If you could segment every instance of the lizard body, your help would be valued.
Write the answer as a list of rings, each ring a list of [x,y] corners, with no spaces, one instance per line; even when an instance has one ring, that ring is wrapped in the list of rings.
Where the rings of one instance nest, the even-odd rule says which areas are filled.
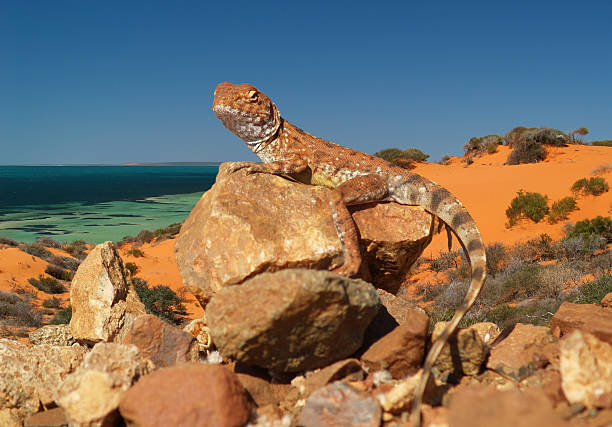
[[[334,223],[344,250],[344,264],[335,271],[342,275],[353,276],[358,272],[361,261],[358,237],[355,225],[346,206],[373,202],[392,201],[400,204],[420,206],[437,217],[454,232],[467,255],[471,265],[471,283],[464,300],[443,332],[432,345],[425,360],[421,380],[415,392],[412,414],[416,425],[420,424],[420,408],[426,384],[431,373],[431,369],[443,347],[478,296],[486,278],[486,265],[485,246],[473,219],[459,201],[448,191],[436,183],[380,158],[341,146],[311,135],[283,119],[274,103],[252,85],[242,84],[220,83],[215,90],[213,111],[226,127],[244,141],[264,163],[236,162],[235,170],[245,168],[251,172],[260,172],[287,176],[304,183],[332,188],[330,205]]]

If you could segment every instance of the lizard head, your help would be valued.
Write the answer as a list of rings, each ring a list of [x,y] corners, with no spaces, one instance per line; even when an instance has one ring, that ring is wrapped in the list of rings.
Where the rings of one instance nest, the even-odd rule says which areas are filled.
[[[250,145],[258,145],[274,136],[278,130],[281,122],[280,115],[274,103],[264,94],[250,84],[243,84],[237,85],[226,82],[218,85],[214,91],[213,112],[229,130]]]

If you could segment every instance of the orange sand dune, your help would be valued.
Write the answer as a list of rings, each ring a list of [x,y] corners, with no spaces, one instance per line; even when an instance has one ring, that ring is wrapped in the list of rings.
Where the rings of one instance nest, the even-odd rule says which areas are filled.
[[[608,216],[612,213],[612,191],[596,196],[578,197],[577,201],[579,210],[571,213],[568,220],[552,225],[544,220],[537,224],[526,220],[510,229],[506,228],[507,219],[504,213],[519,190],[541,193],[549,197],[550,202],[572,195],[570,188],[577,179],[592,176],[593,169],[605,165],[612,166],[612,147],[574,145],[567,147],[548,147],[548,159],[537,164],[503,165],[511,151],[508,147],[500,146],[498,152],[491,155],[486,154],[474,159],[474,163],[467,167],[462,158],[454,158],[448,166],[430,163],[419,164],[413,171],[440,184],[449,190],[464,204],[475,220],[486,244],[498,241],[509,244],[533,238],[544,232],[555,238],[563,236],[563,224],[601,215]],[[426,250],[425,254],[436,256],[440,250],[446,250],[446,238],[445,233],[435,237],[432,243]],[[603,177],[612,185],[612,168],[606,172],[596,175]],[[458,248],[456,241],[453,248]]]
[[[43,275],[48,263],[41,259],[33,256],[13,247],[7,247],[0,250],[0,291],[9,292],[15,292],[16,289],[23,289],[35,296],[40,301],[52,296],[38,290],[28,282],[28,278],[37,278],[41,275]],[[54,296],[61,298],[68,293],[63,294]]]

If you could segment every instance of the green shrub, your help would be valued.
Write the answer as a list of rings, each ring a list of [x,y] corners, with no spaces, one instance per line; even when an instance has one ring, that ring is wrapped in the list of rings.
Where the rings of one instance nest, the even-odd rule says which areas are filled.
[[[500,242],[496,242],[486,246],[487,269],[489,274],[493,275],[493,276],[502,271],[502,270],[507,264],[507,260],[508,252],[506,247]]]
[[[502,288],[503,292],[502,299],[505,303],[516,299],[522,299],[535,296],[542,287],[542,283],[539,277],[539,274],[542,267],[535,264],[525,264],[521,269],[511,274],[504,280]]]
[[[38,279],[32,278],[28,279],[28,282],[33,286],[43,292],[50,294],[57,294],[62,293],[67,291],[66,287],[55,278],[47,277],[40,275]]]
[[[577,209],[576,200],[572,197],[566,197],[562,199],[553,203],[551,207],[548,219],[549,223],[555,223],[561,220],[568,219],[569,213]]]
[[[63,309],[60,309],[50,321],[50,324],[57,325],[62,324],[66,324],[70,323],[72,315],[72,308],[69,304],[69,306]]]
[[[524,136],[525,132],[538,129],[536,128],[528,128],[523,126],[519,126],[514,128],[510,131],[503,135],[503,138],[508,146],[513,147],[520,141],[524,140]]]
[[[49,237],[38,237],[34,243],[42,246],[54,248],[58,249],[62,249],[64,245],[64,244],[61,243]]]
[[[592,145],[597,146],[607,146],[612,147],[612,140],[603,140],[599,141],[595,141],[591,142]]]
[[[497,152],[498,150],[499,144],[496,143],[492,144],[491,143],[487,145],[487,150],[488,154],[493,154]]]
[[[46,273],[55,278],[61,280],[69,281],[72,280],[73,274],[70,270],[65,270],[53,264],[49,264],[45,270],[45,274]]]
[[[446,165],[450,164],[451,156],[447,154],[445,154],[438,163],[441,165]]]
[[[595,280],[584,284],[578,288],[576,294],[569,298],[568,301],[579,304],[587,304],[600,303],[604,296],[608,293],[612,292],[612,274],[608,273]]]
[[[58,256],[53,256],[47,261],[58,267],[72,271],[76,271],[80,265],[80,261],[70,257]]]
[[[536,163],[546,158],[546,152],[541,143],[531,140],[524,140],[517,143],[507,159],[507,163],[510,165],[517,165],[523,163]]]
[[[601,177],[593,177],[588,179],[584,178],[578,180],[572,185],[571,190],[572,192],[579,193],[586,195],[594,195],[596,196],[608,191],[609,187],[605,179]]]
[[[183,301],[173,290],[166,286],[161,285],[150,288],[145,280],[140,279],[132,281],[140,299],[143,303],[148,313],[155,315],[168,322],[177,325],[181,323],[183,317],[186,313],[186,309],[182,303]]]
[[[522,218],[526,217],[537,223],[541,220],[548,214],[549,210],[547,203],[547,197],[538,193],[525,192],[521,189],[515,198],[511,201],[510,207],[506,211],[506,216],[508,217],[510,227],[514,225]]]
[[[47,250],[46,248],[41,245],[37,244],[27,244],[20,248],[27,253],[36,257],[38,257],[42,259],[48,259],[52,257],[52,253]]]
[[[384,149],[374,154],[374,155],[383,159],[387,161],[392,162],[397,159],[404,159],[412,161],[421,162],[425,161],[429,156],[418,149],[414,148],[410,148],[403,150],[396,148],[387,148],[389,149]]]
[[[16,240],[5,237],[0,236],[0,244],[2,244],[10,246],[15,247],[19,246],[19,242],[16,241]]]
[[[502,144],[504,140],[501,136],[497,135],[488,135],[481,137],[472,137],[469,141],[464,144],[463,148],[466,153],[470,152],[473,154],[481,154],[486,151],[490,153],[497,151],[498,145]]]
[[[140,257],[144,257],[144,254],[142,250],[135,248],[131,248],[127,253],[127,254],[137,258]]]
[[[585,238],[594,235],[604,237],[608,242],[612,242],[612,219],[609,217],[598,216],[592,219],[587,219],[578,222],[571,228],[567,234],[567,238],[574,238],[578,237]]]
[[[55,297],[51,297],[42,301],[42,306],[46,308],[61,308],[63,303],[61,299]]]
[[[139,268],[135,263],[129,262],[125,264],[125,269],[129,272],[131,277],[134,277],[137,273],[139,270]]]
[[[78,259],[82,259],[86,257],[87,253],[87,243],[82,240],[77,240],[69,244],[64,247],[64,250],[70,254],[74,257]]]
[[[40,327],[41,319],[40,313],[36,312],[29,303],[23,300],[18,296],[14,294],[0,291],[0,318],[7,321],[7,323],[14,325]]]

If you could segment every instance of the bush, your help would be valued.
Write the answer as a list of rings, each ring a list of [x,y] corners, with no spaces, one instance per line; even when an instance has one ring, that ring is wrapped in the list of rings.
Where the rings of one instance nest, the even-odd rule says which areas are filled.
[[[45,273],[57,279],[62,280],[68,281],[72,280],[73,274],[70,270],[65,270],[53,264],[49,264],[45,270]]]
[[[550,210],[548,222],[555,223],[561,220],[568,219],[569,213],[577,209],[576,200],[572,197],[566,197],[562,199],[553,203]]]
[[[139,270],[139,268],[135,263],[129,262],[125,264],[125,267],[128,272],[129,272],[131,277],[135,276]]]
[[[63,324],[67,324],[70,323],[72,315],[72,308],[69,304],[69,306],[63,309],[60,309],[50,321],[50,324],[55,325]]]
[[[51,297],[42,301],[42,306],[46,308],[61,308],[63,303],[61,299],[55,297]]]
[[[602,164],[594,168],[591,172],[592,175],[604,174],[612,170],[612,163],[608,163],[606,164]],[[0,239],[0,244],[1,242],[1,237]]]
[[[14,294],[0,291],[0,318],[7,320],[10,325],[31,326],[36,327],[41,325],[41,318],[39,313],[35,312],[29,303],[23,300]]]
[[[57,294],[65,292],[67,290],[64,285],[54,278],[49,277],[45,277],[41,274],[38,279],[32,278],[28,279],[28,282],[33,286],[43,292],[50,294]]]
[[[66,269],[73,271],[77,270],[81,262],[71,257],[55,256],[50,257],[47,261],[58,267]]]
[[[571,191],[575,193],[580,193],[584,195],[592,195],[596,196],[608,191],[609,187],[605,179],[601,177],[593,177],[588,179],[584,178],[578,180],[571,186]]]
[[[493,154],[497,152],[498,150],[499,144],[491,144],[487,145],[487,150],[488,154]]]
[[[604,237],[608,242],[612,242],[612,219],[609,217],[598,216],[592,219],[587,219],[578,222],[571,228],[567,234],[567,238],[574,238],[578,237],[583,238],[587,238],[593,235]]]
[[[147,313],[153,314],[170,323],[177,325],[181,323],[182,317],[186,314],[186,310],[182,303],[183,301],[173,290],[166,286],[161,285],[150,288],[144,279],[132,280],[132,282],[140,299],[145,306]]]
[[[34,243],[42,246],[54,248],[58,249],[62,249],[64,245],[61,243],[51,238],[47,237],[38,237]]]
[[[131,248],[127,253],[127,254],[137,258],[140,257],[144,257],[144,254],[142,250],[135,248]]]
[[[507,164],[512,165],[517,165],[523,163],[536,163],[546,158],[546,152],[543,147],[542,144],[534,140],[528,139],[530,140],[523,140],[516,143],[515,147],[508,157],[507,160]]]
[[[430,156],[415,148],[410,148],[403,150],[396,148],[389,148],[380,151],[374,154],[374,155],[383,159],[387,161],[392,162],[397,159],[405,159],[410,161],[423,162]]]
[[[468,157],[464,158],[464,163],[469,166],[470,165],[474,163],[474,161],[472,157]]]
[[[473,154],[481,154],[485,152],[494,153],[497,149],[498,145],[502,144],[504,140],[501,136],[497,135],[488,135],[483,137],[472,137],[469,141],[464,144],[463,148],[466,154],[470,152]]]
[[[578,288],[576,294],[569,298],[568,301],[579,304],[587,304],[600,303],[604,296],[608,293],[612,292],[612,274],[608,273],[598,278],[597,280],[586,283]]]
[[[445,154],[441,159],[439,162],[439,164],[443,165],[447,165],[450,164],[451,156],[447,154]]]
[[[521,297],[522,299],[532,297],[536,295],[542,286],[542,283],[539,277],[539,274],[542,267],[535,264],[525,264],[520,270],[511,274],[504,280],[502,288],[503,292],[502,299],[505,302],[511,301]]]
[[[38,244],[27,244],[21,247],[21,249],[27,253],[45,260],[51,258],[52,256],[51,252],[50,252],[44,247]]]
[[[522,218],[526,217],[537,223],[541,220],[548,214],[549,210],[547,203],[547,197],[538,193],[525,192],[521,189],[515,198],[511,201],[510,207],[506,211],[506,216],[508,217],[510,227],[514,225]]]
[[[74,257],[78,259],[82,259],[86,257],[87,253],[87,243],[82,240],[77,240],[69,244],[64,247],[64,250]]]
[[[503,138],[508,146],[513,147],[520,141],[524,140],[524,136],[525,132],[535,130],[538,128],[527,128],[523,126],[518,126],[513,129],[504,135]]]
[[[16,241],[16,240],[5,237],[0,236],[0,244],[4,244],[10,246],[15,247],[19,246],[19,242]]]
[[[487,267],[489,274],[494,275],[502,271],[502,270],[507,264],[507,250],[505,246],[500,242],[496,242],[486,246]]]
[[[592,145],[597,146],[607,146],[612,147],[612,140],[603,140],[599,141],[595,141],[591,142]]]

